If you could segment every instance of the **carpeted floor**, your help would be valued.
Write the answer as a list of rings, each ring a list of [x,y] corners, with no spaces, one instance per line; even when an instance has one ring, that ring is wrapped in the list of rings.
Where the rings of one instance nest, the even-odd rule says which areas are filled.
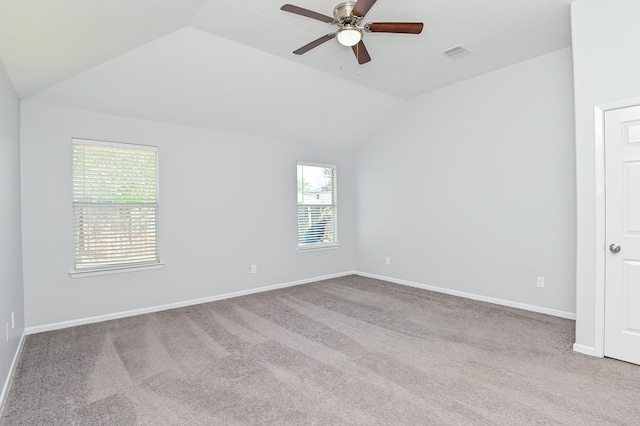
[[[4,425],[445,425],[607,425],[640,425],[640,367],[608,359],[591,358],[572,352],[574,321],[488,304],[356,276],[336,279],[190,307],[28,336],[0,423]]]

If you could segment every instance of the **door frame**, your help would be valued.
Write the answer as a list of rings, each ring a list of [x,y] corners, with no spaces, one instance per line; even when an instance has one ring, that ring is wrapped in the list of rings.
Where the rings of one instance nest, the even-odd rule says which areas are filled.
[[[594,355],[598,357],[604,357],[605,323],[605,297],[606,275],[606,198],[605,189],[606,185],[605,150],[605,113],[608,111],[636,106],[640,106],[640,97],[636,97],[607,103],[598,104],[594,106],[595,120],[595,246],[595,338]]]

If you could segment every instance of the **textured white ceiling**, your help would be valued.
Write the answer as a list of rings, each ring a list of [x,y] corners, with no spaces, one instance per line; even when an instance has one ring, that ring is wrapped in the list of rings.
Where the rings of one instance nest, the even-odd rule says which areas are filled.
[[[293,55],[292,51],[321,36],[335,30],[334,26],[279,10],[285,1],[328,15],[338,1],[316,0],[82,0],[0,0],[0,56],[19,96],[41,102],[139,118],[262,135],[301,142],[355,146],[373,132],[382,120],[402,105],[403,100],[487,72],[532,58],[570,45],[569,0],[378,0],[363,22],[398,21],[425,22],[422,35],[365,33],[365,42],[373,61],[358,66],[352,51],[332,40],[301,56]],[[454,62],[443,56],[440,52],[461,43],[475,54]]]
[[[266,136],[302,142],[349,146],[367,136],[376,125],[403,102],[399,99],[304,66],[284,60],[264,52],[191,28],[184,28],[69,79],[32,97],[36,101],[138,118]],[[353,104],[338,101],[341,96],[366,104],[368,108],[353,108]],[[360,124],[350,129],[350,120]]]
[[[19,95],[24,98],[83,71],[188,25],[202,3],[202,0],[111,0],[107,1],[67,0],[32,0],[26,1],[0,0],[0,57]]]
[[[359,66],[351,49],[332,40],[303,55],[293,55],[292,51],[334,30],[335,26],[279,10],[284,0],[266,0],[242,2],[235,0],[206,0],[190,24],[195,27],[276,55],[332,74],[392,95],[406,99],[484,73],[570,46],[570,0],[377,0],[362,22],[408,21],[425,23],[421,35],[369,33],[364,35],[364,41],[373,61]],[[331,16],[334,6],[341,0],[286,0],[298,6]],[[458,44],[464,45],[475,54],[458,61],[452,61],[439,53]]]

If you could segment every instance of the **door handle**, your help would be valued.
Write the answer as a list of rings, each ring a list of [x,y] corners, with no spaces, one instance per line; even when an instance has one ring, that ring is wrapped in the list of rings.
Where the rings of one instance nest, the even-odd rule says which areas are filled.
[[[611,244],[609,247],[609,249],[612,253],[616,253],[620,252],[621,248],[619,245],[615,244]]]

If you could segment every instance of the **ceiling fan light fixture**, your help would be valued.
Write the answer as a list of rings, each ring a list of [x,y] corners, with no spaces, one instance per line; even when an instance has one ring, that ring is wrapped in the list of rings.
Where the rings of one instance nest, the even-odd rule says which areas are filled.
[[[335,6],[332,17],[297,6],[290,4],[283,5],[280,10],[320,21],[337,26],[337,30],[323,36],[293,51],[297,55],[301,55],[327,42],[335,37],[341,45],[350,47],[360,65],[370,62],[371,58],[362,40],[364,32],[375,33],[420,34],[424,26],[423,22],[378,22],[368,23],[361,27],[362,20],[377,0],[347,0]]]
[[[362,31],[356,27],[352,26],[346,26],[338,30],[336,36],[340,44],[350,47],[355,45],[359,43],[362,39]]]

